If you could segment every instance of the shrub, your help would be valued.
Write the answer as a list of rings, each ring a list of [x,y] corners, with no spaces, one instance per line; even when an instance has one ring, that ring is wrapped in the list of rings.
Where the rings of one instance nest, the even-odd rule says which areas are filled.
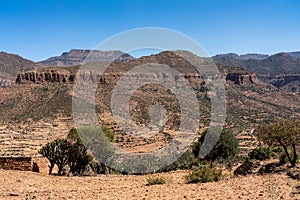
[[[93,160],[93,156],[87,153],[87,150],[84,145],[81,145],[77,143],[75,143],[71,145],[68,153],[68,163],[70,168],[70,172],[74,175],[81,175],[84,171],[87,165]]]
[[[57,139],[53,141],[48,143],[39,150],[39,153],[45,157],[50,161],[49,172],[50,175],[54,166],[57,165],[58,167],[58,174],[61,175],[65,166],[69,164],[70,172],[74,175],[81,175],[84,171],[87,165],[93,160],[93,156],[87,152],[87,149],[79,136],[79,132],[77,128],[72,128],[69,133],[66,139]],[[80,136],[84,136],[84,134],[92,130],[96,130],[97,129],[88,127],[80,130],[83,134]],[[110,129],[105,129],[105,135],[108,135],[109,140],[113,140],[113,136],[112,132],[108,131]],[[103,136],[99,140],[104,141]]]
[[[194,170],[188,175],[185,178],[188,184],[189,183],[199,183],[197,182],[203,183],[217,181],[221,180],[223,178],[222,173],[222,171],[217,169],[206,167],[208,166],[203,166],[198,169]]]
[[[254,149],[249,153],[248,154],[249,158],[252,159],[261,160],[259,161],[265,160],[271,158],[271,157],[273,154],[273,152],[271,148],[267,147],[259,147]]]
[[[206,159],[211,162],[211,168],[214,161],[221,158],[222,159],[227,159],[227,160],[232,157],[238,153],[238,141],[233,133],[232,133],[228,130],[225,129],[221,130],[220,128],[214,127],[204,131],[198,141],[195,142],[193,146],[193,151],[194,155],[198,157],[201,152],[203,150],[202,154],[208,150],[212,149],[211,150],[206,156],[205,154],[205,159]]]
[[[81,127],[78,129],[78,133],[85,146],[92,152],[92,154],[104,163],[110,163],[111,159],[114,155],[115,148],[111,143],[113,139],[113,134],[111,130],[104,127],[92,126],[89,126],[85,127]]]
[[[95,159],[93,160],[89,163],[89,165],[90,167],[95,174],[123,174],[122,172],[113,168],[110,168],[112,167],[106,165],[106,164],[99,161]],[[127,175],[128,174],[124,173],[125,174]]]
[[[67,137],[67,139],[70,143],[71,144],[69,148],[68,155],[68,164],[70,168],[70,172],[75,175],[81,175],[84,171],[87,165],[93,160],[93,156],[87,153],[87,149],[86,148],[79,137],[78,131],[76,128],[72,128],[69,133]]]
[[[114,141],[114,135],[113,131],[109,128],[105,126],[102,126],[101,128],[103,132],[109,141],[112,142]]]
[[[149,177],[147,180],[147,185],[159,185],[167,183],[166,182],[165,178],[161,177]]]
[[[179,170],[192,169],[195,167],[199,167],[200,166],[202,162],[198,159],[200,158],[195,157],[193,153],[189,151],[187,151],[181,155],[175,162],[159,170],[159,172],[166,172],[175,170]]]

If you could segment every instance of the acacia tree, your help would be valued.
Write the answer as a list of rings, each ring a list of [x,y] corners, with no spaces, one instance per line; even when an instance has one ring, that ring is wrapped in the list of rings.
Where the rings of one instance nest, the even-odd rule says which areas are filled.
[[[281,120],[276,123],[260,126],[257,130],[257,135],[260,140],[266,144],[270,146],[282,146],[289,161],[291,165],[291,166],[295,166],[297,161],[297,148],[296,150],[297,145],[300,145],[300,120]],[[290,149],[291,153],[289,151]]]
[[[233,133],[228,130],[224,129],[223,129],[216,143],[217,144],[210,144],[213,145],[212,149],[205,157],[205,159],[209,160],[211,164],[211,168],[212,166],[214,161],[215,161],[220,158],[225,159],[227,159],[237,154],[238,152],[238,141]],[[219,130],[218,131],[216,127],[216,130],[209,132],[207,128],[202,134],[200,138],[194,143],[193,148],[193,152],[195,156],[198,156],[199,154],[200,149],[204,142],[204,140],[208,133],[214,135],[210,135],[211,138],[216,137],[216,136]]]

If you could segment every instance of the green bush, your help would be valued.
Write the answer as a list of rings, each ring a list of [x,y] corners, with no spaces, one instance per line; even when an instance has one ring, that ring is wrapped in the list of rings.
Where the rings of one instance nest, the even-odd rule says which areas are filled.
[[[159,185],[167,183],[166,182],[165,178],[161,177],[149,177],[147,180],[147,185]]]
[[[272,152],[275,154],[279,154],[280,155],[283,151],[284,153],[284,150],[282,146],[279,146],[272,148]]]
[[[203,166],[198,169],[194,170],[188,175],[185,178],[188,184],[189,183],[203,183],[217,181],[221,180],[223,178],[222,173],[222,171],[217,169],[212,168],[205,166]]]
[[[273,153],[272,149],[268,147],[266,147],[260,146],[262,147],[258,147],[254,149],[249,153],[248,154],[248,155],[250,159],[254,159],[262,161],[263,160],[270,159],[272,157]]]
[[[283,154],[284,149],[280,146],[272,148],[270,147],[261,146],[252,150],[248,155],[248,156],[250,159],[254,159],[262,161],[263,160],[270,159],[271,157],[276,158],[282,159],[281,158]]]
[[[202,156],[203,152],[205,156],[205,159],[211,162],[211,168],[212,166],[213,162],[219,159],[224,159],[228,161],[231,158],[235,156],[238,152],[238,141],[233,133],[228,130],[219,128],[220,127],[213,127],[204,131],[198,141],[196,141],[192,147],[193,148],[193,152],[196,157]],[[211,149],[211,151],[207,154],[204,152]]]
[[[81,175],[84,171],[87,165],[93,160],[93,156],[92,155],[87,153],[87,149],[83,144],[79,136],[78,130],[76,128],[72,128],[69,133],[67,137],[67,141],[71,144],[70,145],[68,152],[68,164],[70,168],[70,172],[74,175]]]

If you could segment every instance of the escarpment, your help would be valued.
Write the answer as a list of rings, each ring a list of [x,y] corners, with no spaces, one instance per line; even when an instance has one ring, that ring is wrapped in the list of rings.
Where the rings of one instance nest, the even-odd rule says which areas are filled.
[[[252,73],[228,73],[226,76],[226,81],[231,81],[235,83],[235,84],[242,85],[246,85],[259,84],[260,82],[257,77],[256,74]]]
[[[30,82],[37,83],[50,82],[55,83],[53,82],[62,83],[71,82],[70,74],[71,73],[66,70],[52,69],[42,69],[44,70],[26,71],[28,72],[18,74],[16,81],[16,83],[20,84],[21,83],[25,83],[29,81]]]
[[[18,74],[16,81],[17,84],[28,83],[28,82],[40,84],[41,83],[73,83],[76,79],[80,81],[86,81],[95,83],[106,84],[114,82],[122,77],[123,80],[128,80],[129,83],[132,75],[119,72],[106,73],[102,74],[100,72],[93,70],[83,70],[77,73],[72,73],[66,70],[58,69],[45,69],[41,70],[30,71]],[[240,85],[244,85],[261,84],[257,77],[254,73],[244,73],[230,73],[208,77],[208,78],[213,80],[220,77],[226,81],[231,81],[235,84]],[[180,74],[174,75],[175,80],[177,84],[183,83],[182,78],[188,80],[191,85],[194,89],[200,89],[200,85],[203,80],[200,74],[187,73],[185,74]],[[153,80],[153,74],[150,73],[138,74],[141,79],[148,80]],[[173,76],[162,72],[157,75],[167,79]]]

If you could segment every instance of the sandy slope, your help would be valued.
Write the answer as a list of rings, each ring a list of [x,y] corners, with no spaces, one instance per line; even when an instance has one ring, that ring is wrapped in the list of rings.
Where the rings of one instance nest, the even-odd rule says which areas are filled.
[[[230,179],[226,179],[219,182],[200,184],[186,184],[184,178],[187,173],[186,171],[181,171],[143,176],[103,175],[95,177],[64,177],[43,175],[31,172],[13,171],[8,171],[0,170],[0,199],[25,199],[26,193],[34,195],[39,199],[213,199],[273,199],[300,199],[299,181],[292,180],[285,175],[281,174],[258,176],[253,175],[245,177],[235,177]],[[167,179],[167,183],[163,185],[146,186],[148,176],[162,176]]]

